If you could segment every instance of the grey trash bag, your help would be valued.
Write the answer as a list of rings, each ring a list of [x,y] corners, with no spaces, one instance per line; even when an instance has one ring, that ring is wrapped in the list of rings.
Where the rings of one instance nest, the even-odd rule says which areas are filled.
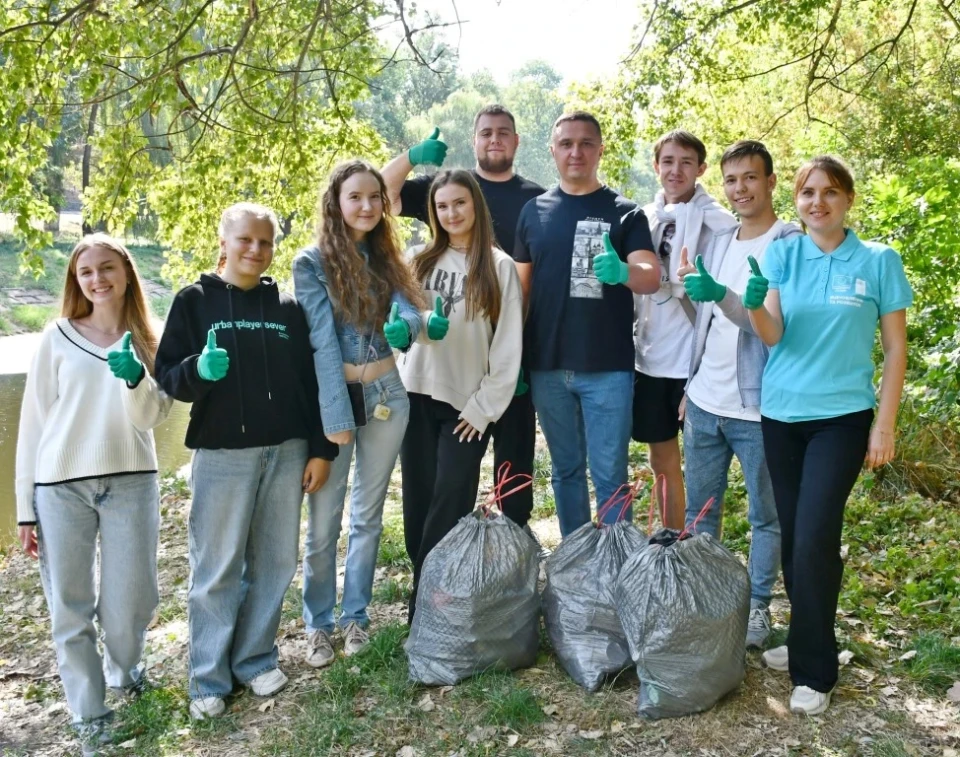
[[[727,548],[706,533],[689,536],[670,529],[661,529],[623,565],[616,588],[619,614],[640,679],[638,714],[652,719],[687,715],[709,709],[723,696],[737,687],[745,678],[745,643],[750,604],[750,583],[747,570]]]
[[[539,562],[537,545],[510,518],[483,506],[461,519],[427,556],[422,569],[413,624],[405,646],[408,658],[410,680],[429,685],[452,685],[465,678],[488,669],[515,669],[534,665],[538,653],[540,601],[537,589]],[[498,489],[510,479],[502,476]]]
[[[576,683],[590,691],[597,691],[606,675],[627,669],[632,662],[626,636],[618,616],[615,593],[618,576],[627,558],[645,544],[647,538],[630,522],[621,520],[612,525],[588,523],[567,536],[545,562],[546,583],[542,598],[545,627],[552,646],[561,665]]]

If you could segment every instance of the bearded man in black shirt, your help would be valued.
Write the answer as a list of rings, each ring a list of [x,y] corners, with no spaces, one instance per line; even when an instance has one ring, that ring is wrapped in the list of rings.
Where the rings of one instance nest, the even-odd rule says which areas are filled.
[[[503,106],[494,104],[485,107],[476,114],[474,125],[474,146],[476,164],[472,172],[479,184],[491,213],[497,245],[513,256],[515,232],[520,212],[527,202],[543,193],[546,189],[514,173],[513,162],[520,140],[513,115]],[[432,135],[389,162],[381,172],[388,189],[392,213],[428,222],[428,192],[433,176],[422,175],[406,179],[416,165],[442,165],[447,147],[439,138],[439,129],[435,129]],[[525,363],[523,362],[515,397],[493,429],[493,441],[496,471],[504,461],[511,463],[511,472],[532,475],[535,440],[535,414],[528,387]],[[528,524],[533,508],[532,487],[527,487],[503,500],[505,514],[530,533]]]

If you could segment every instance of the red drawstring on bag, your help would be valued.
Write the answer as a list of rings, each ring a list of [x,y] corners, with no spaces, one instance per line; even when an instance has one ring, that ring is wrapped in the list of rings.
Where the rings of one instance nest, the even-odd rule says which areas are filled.
[[[679,541],[696,532],[696,528],[700,521],[715,503],[715,498],[711,497],[706,503],[690,526],[683,529],[677,540]]]
[[[486,517],[490,517],[490,509],[495,506],[501,513],[503,512],[502,503],[503,499],[525,488],[532,486],[533,480],[530,474],[518,474],[510,475],[511,464],[506,460],[497,471],[495,487],[488,494],[485,502],[480,507]],[[511,483],[518,480],[523,481],[507,491],[503,490]]]
[[[603,523],[604,516],[614,507],[620,503],[621,507],[615,522],[619,522],[623,517],[638,493],[643,481],[643,476],[639,476],[637,480],[634,484],[623,483],[603,505],[597,509],[595,527],[600,528],[608,524]]]

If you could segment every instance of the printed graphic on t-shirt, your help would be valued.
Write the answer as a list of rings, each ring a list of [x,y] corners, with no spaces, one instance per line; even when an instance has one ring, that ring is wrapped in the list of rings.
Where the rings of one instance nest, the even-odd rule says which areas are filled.
[[[593,269],[593,258],[604,251],[602,236],[610,231],[611,223],[602,221],[588,219],[578,221],[576,228],[571,266],[570,297],[577,298],[603,299],[603,284],[597,279]]]
[[[448,319],[451,314],[456,311],[456,305],[465,299],[464,288],[466,276],[458,272],[450,272],[439,268],[435,268],[424,283],[424,289],[429,292],[434,292],[442,298],[443,316]]]
[[[286,339],[290,338],[285,324],[267,321],[263,322],[259,321],[251,321],[243,319],[232,321],[219,321],[211,324],[211,328],[217,331],[235,328],[239,330],[253,330],[262,329],[270,331],[276,331],[281,339]]]
[[[657,293],[652,295],[654,304],[659,305],[664,304],[673,298],[669,277],[670,259],[673,250],[672,243],[676,229],[676,224],[671,222],[664,226],[661,242],[658,249],[658,256],[661,271],[660,288]]]
[[[860,308],[863,304],[863,299],[866,294],[866,282],[849,275],[841,274],[835,274],[832,278],[831,287],[832,293],[829,300],[830,304],[850,306]]]

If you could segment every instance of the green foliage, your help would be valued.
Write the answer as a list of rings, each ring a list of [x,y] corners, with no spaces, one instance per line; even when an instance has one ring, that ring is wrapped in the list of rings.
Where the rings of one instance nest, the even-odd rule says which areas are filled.
[[[912,646],[917,655],[905,662],[908,676],[919,683],[932,695],[941,696],[956,682],[960,679],[960,647],[940,634],[933,633],[921,635]]]
[[[121,0],[82,0],[66,10],[51,4],[5,4],[0,11],[0,132],[0,210],[14,214],[16,235],[26,244],[22,262],[35,272],[42,268],[41,250],[52,240],[41,224],[54,219],[48,171],[51,153],[63,135],[85,157],[83,196],[85,218],[118,235],[144,219],[156,218],[157,240],[171,248],[168,276],[177,284],[210,267],[216,248],[216,223],[223,208],[239,200],[256,200],[273,207],[283,220],[285,234],[273,271],[283,277],[296,248],[312,237],[318,186],[337,159],[358,154],[383,160],[381,136],[359,117],[353,104],[364,98],[381,49],[374,31],[388,9],[376,0],[317,2],[293,0],[272,4],[236,0],[220,3],[190,0],[172,5]]]

